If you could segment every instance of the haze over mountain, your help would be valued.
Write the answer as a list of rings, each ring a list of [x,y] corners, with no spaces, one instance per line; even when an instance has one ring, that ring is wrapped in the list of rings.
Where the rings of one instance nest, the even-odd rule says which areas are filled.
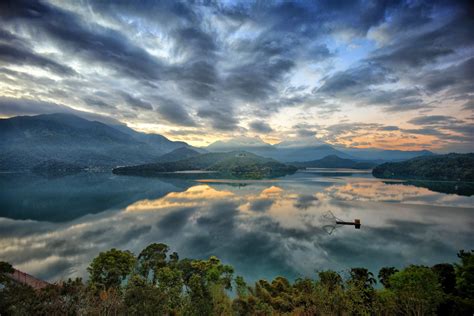
[[[384,160],[389,161],[407,159],[422,155],[432,154],[426,151],[389,151],[368,149],[362,150],[337,149],[329,145],[316,142],[290,141],[274,145],[269,144],[258,138],[241,137],[225,141],[218,141],[205,148],[194,148],[183,142],[174,142],[159,134],[149,134],[138,132],[124,125],[109,125],[96,121],[90,121],[71,114],[47,114],[35,116],[22,116],[0,120],[0,148],[2,152],[0,159],[0,170],[15,170],[30,169],[46,161],[54,161],[54,166],[66,163],[75,164],[79,167],[104,167],[108,168],[124,165],[133,165],[164,161],[173,161],[194,156],[207,151],[214,152],[247,151],[263,157],[272,158],[282,162],[305,161],[320,159],[330,155],[348,159],[363,160]]]
[[[2,153],[0,160],[0,170],[7,170],[30,169],[45,161],[54,160],[64,163],[72,163],[87,167],[114,167],[118,165],[124,165],[144,163],[153,161],[162,155],[175,149],[188,145],[182,142],[174,142],[161,135],[151,135],[137,132],[125,126],[117,126],[113,127],[100,122],[87,120],[71,114],[48,114],[50,115],[26,116],[21,116],[8,119],[0,119],[0,149]]]
[[[432,155],[433,153],[427,150],[415,151],[387,150],[368,148],[360,148],[354,149],[348,148],[334,147],[318,140],[314,138],[306,138],[289,140],[273,145],[266,143],[259,138],[239,137],[224,141],[218,141],[204,148],[214,152],[226,151],[245,150],[262,156],[272,158],[284,162],[302,162],[321,159],[327,156],[336,156],[342,158],[357,160],[368,160],[391,161],[402,160],[425,155]]]

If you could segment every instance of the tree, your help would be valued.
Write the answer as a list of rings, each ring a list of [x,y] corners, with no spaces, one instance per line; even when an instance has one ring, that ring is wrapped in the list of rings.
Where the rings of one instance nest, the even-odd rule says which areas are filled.
[[[350,278],[347,283],[348,285],[347,293],[349,300],[351,309],[351,313],[355,315],[369,315],[373,313],[375,295],[375,291],[373,286],[376,282],[375,278],[371,272],[364,268],[352,268],[350,271]]]
[[[12,265],[6,262],[0,261],[0,284],[4,284],[9,282],[10,280],[8,274],[12,274],[14,271]]]
[[[328,288],[329,292],[336,289],[342,287],[342,279],[340,275],[336,272],[331,270],[326,270],[328,271],[322,271],[318,273],[320,284]]]
[[[156,276],[157,283],[158,288],[161,292],[162,298],[166,306],[169,311],[175,310],[180,308],[182,304],[182,294],[184,285],[181,271],[177,269],[169,267],[163,267],[157,271]]]
[[[457,255],[461,260],[461,264],[455,264],[456,284],[456,289],[460,295],[474,300],[474,249],[469,252],[462,250]]]
[[[138,259],[138,270],[141,275],[147,280],[152,272],[152,280],[153,284],[156,284],[156,277],[158,270],[166,266],[167,264],[166,260],[167,256],[167,252],[169,251],[169,247],[165,244],[161,243],[153,243],[148,246],[139,254]]]
[[[435,273],[428,267],[412,265],[392,275],[389,280],[391,289],[396,295],[398,308],[404,315],[427,315],[434,314],[438,306],[441,302],[443,298],[443,293],[441,289],[441,286]]]
[[[378,278],[381,284],[386,288],[390,288],[389,279],[393,274],[399,271],[399,270],[394,267],[383,267],[379,270],[378,277]]]
[[[456,276],[454,266],[451,264],[445,263],[441,263],[443,264],[437,264],[435,265],[431,268],[436,275],[444,293],[448,294],[452,294],[455,292],[456,282]]]
[[[318,273],[319,280],[316,284],[315,289],[315,298],[316,304],[323,315],[340,315],[345,313],[347,308],[347,297],[344,290],[342,277],[336,272],[331,270],[323,271]]]
[[[114,248],[105,252],[101,252],[92,262],[88,268],[90,282],[94,285],[98,285],[103,287],[106,289],[113,287],[118,288],[121,284],[133,270],[135,265],[136,259],[131,252],[118,250]]]
[[[164,315],[168,314],[168,309],[163,299],[163,295],[161,291],[139,275],[133,275],[130,279],[125,289],[124,301],[128,315]]]
[[[450,315],[452,310],[454,309],[455,301],[454,294],[455,296],[456,278],[454,267],[452,264],[444,263],[440,264],[437,264],[432,267],[431,268],[436,275],[441,286],[441,290],[445,293],[443,302],[439,306],[437,312],[438,315]]]

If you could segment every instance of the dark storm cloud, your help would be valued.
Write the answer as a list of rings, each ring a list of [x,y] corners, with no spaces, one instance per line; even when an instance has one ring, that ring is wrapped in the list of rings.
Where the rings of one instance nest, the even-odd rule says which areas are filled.
[[[465,109],[472,109],[469,102],[474,89],[472,56],[474,41],[469,30],[474,28],[468,5],[462,2],[434,1],[297,1],[240,3],[161,1],[104,1],[58,2],[17,0],[0,3],[2,26],[0,33],[0,63],[4,66],[36,66],[62,77],[57,81],[12,69],[1,77],[11,95],[17,91],[25,91],[39,99],[78,102],[70,106],[82,106],[81,99],[88,104],[88,110],[98,109],[138,123],[165,120],[172,125],[210,128],[224,133],[247,130],[239,125],[241,121],[250,123],[249,130],[261,133],[272,132],[271,126],[254,117],[270,116],[287,107],[314,108],[319,120],[335,116],[344,106],[376,106],[381,111],[391,112],[431,110],[455,99],[466,104]],[[326,73],[322,80],[304,82],[307,73]],[[354,60],[346,57],[347,47],[363,54]],[[313,129],[299,129],[299,136],[314,135]],[[463,133],[469,130],[459,124],[449,128]],[[97,89],[112,97],[95,95]],[[304,89],[292,89],[293,85],[304,85]],[[436,98],[435,103],[427,100],[431,97]]]
[[[0,42],[0,63],[6,65],[14,64],[21,65],[29,65],[44,68],[61,75],[69,76],[75,74],[75,71],[69,67],[60,64],[52,60],[42,56],[38,55],[24,47],[17,45],[14,46]]]
[[[417,67],[432,62],[441,57],[453,53],[456,48],[468,47],[474,43],[471,34],[470,29],[474,28],[474,21],[468,12],[460,10],[458,15],[450,22],[434,30],[414,36],[413,38],[406,38],[394,44],[374,52],[370,60],[380,62],[386,65],[398,67],[406,66],[407,67]]]
[[[153,109],[152,105],[148,102],[141,99],[133,96],[125,92],[119,92],[122,97],[126,103],[130,106],[147,110],[151,110]]]
[[[398,78],[390,74],[386,68],[376,66],[368,63],[364,63],[354,68],[350,68],[347,70],[338,72],[331,76],[324,79],[324,82],[322,86],[312,92],[327,94],[333,96],[353,96],[365,91],[368,86],[396,82]]]
[[[275,59],[255,61],[242,65],[240,65],[230,70],[230,74],[225,80],[223,88],[227,91],[230,91],[234,96],[247,101],[254,101],[266,99],[272,94],[275,93],[277,88],[275,83],[294,66],[294,62],[291,60],[283,58],[277,58]]]
[[[99,98],[93,97],[83,97],[82,99],[86,105],[91,106],[93,106],[101,108],[115,108],[115,106],[107,103]]]
[[[326,79],[321,87],[313,91],[316,94],[325,94],[334,97],[348,99],[360,105],[377,105],[382,106],[384,110],[393,112],[406,111],[421,108],[426,108],[431,106],[425,104],[421,98],[421,93],[417,88],[390,90],[384,90],[373,86],[389,83],[394,83],[398,81],[398,76],[391,74],[389,70],[372,64],[362,64],[355,68],[348,69],[348,70],[339,72]]]
[[[470,142],[470,143],[474,142],[474,126],[470,123],[450,116],[438,115],[432,115],[430,116],[422,116],[411,119],[407,122],[416,125],[424,127],[416,130],[405,130],[405,131],[416,134],[420,134],[438,136],[443,140],[451,140],[461,142]],[[454,135],[459,134],[461,135]]]
[[[213,52],[217,49],[214,39],[211,35],[206,33],[197,27],[187,27],[178,30],[174,33],[176,42],[177,41],[179,49],[182,50],[189,49],[190,53],[194,54],[200,57],[205,56]]]
[[[470,58],[462,62],[443,69],[436,69],[426,72],[417,79],[423,83],[425,88],[431,93],[435,93],[446,90],[448,96],[464,95],[466,93],[474,93],[474,76],[472,75],[474,72],[474,58]]]
[[[422,95],[420,91],[415,88],[410,89],[384,90],[369,90],[365,92],[361,93],[359,100],[364,104],[369,105],[379,105],[383,107],[386,111],[391,112],[398,112],[405,111],[422,108],[428,108],[431,106],[424,103],[422,99]]]
[[[5,2],[2,6],[2,18],[11,23],[19,23],[32,34],[37,33],[55,42],[63,49],[69,51],[72,55],[81,54],[83,58],[102,64],[107,65],[118,71],[135,78],[151,80],[158,79],[164,69],[163,65],[144,50],[130,42],[125,36],[116,31],[98,26],[92,28],[88,26],[77,16],[72,13],[47,4],[43,2],[20,1]]]
[[[209,120],[213,128],[220,130],[229,131],[234,130],[238,128],[238,121],[234,117],[232,113],[228,110],[216,108],[217,109],[211,109],[203,108],[198,111],[197,115],[202,118]]]
[[[259,121],[257,120],[250,123],[249,126],[253,131],[261,133],[269,133],[273,131],[273,130],[270,125],[262,121]]]
[[[433,115],[431,116],[422,116],[414,118],[408,121],[410,123],[416,125],[435,125],[451,123],[456,123],[460,121],[455,118],[450,116],[438,115]]]
[[[214,65],[209,62],[205,61],[194,61],[187,64],[183,65],[178,78],[180,84],[187,92],[190,96],[201,99],[204,99],[210,96],[210,94],[217,89],[218,81],[218,76],[217,71]]]
[[[399,130],[399,127],[395,126],[386,126],[378,128],[378,130],[385,131],[395,131]]]
[[[163,118],[169,122],[182,126],[196,126],[196,122],[191,118],[183,106],[176,102],[170,99],[163,98],[159,98],[158,101],[159,105],[157,110]]]

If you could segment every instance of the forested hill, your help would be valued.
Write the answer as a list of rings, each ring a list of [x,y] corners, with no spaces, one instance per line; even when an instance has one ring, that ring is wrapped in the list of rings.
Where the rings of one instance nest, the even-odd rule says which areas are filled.
[[[329,155],[321,159],[312,161],[298,162],[293,162],[290,164],[300,168],[340,168],[363,169],[370,169],[377,165],[377,162],[367,161],[356,161],[351,159],[347,159],[341,158],[335,155]]]
[[[372,173],[375,177],[382,178],[416,179],[425,180],[431,180],[470,181],[474,181],[474,153],[460,154],[450,153],[452,154],[420,157],[401,162],[384,163],[374,168]]]
[[[201,170],[214,171],[225,174],[230,174],[236,176],[249,176],[258,178],[271,175],[292,173],[296,171],[295,167],[286,165],[275,160],[268,158],[261,157],[257,155],[243,151],[236,151],[225,153],[207,153],[176,161],[168,162],[163,162],[116,168],[112,172],[120,174],[152,175],[161,173],[182,171],[195,170]]]
[[[176,149],[190,146],[182,142],[174,142],[159,134],[148,134],[137,132],[125,126],[117,126],[109,125],[96,121],[90,121],[71,114],[57,113],[32,116],[19,116],[6,119],[0,119],[0,170],[28,170],[36,168],[44,169],[46,162],[53,160],[62,165],[71,164],[87,167],[114,167],[118,165],[141,164],[155,161],[159,157]],[[47,163],[49,170],[53,165]]]

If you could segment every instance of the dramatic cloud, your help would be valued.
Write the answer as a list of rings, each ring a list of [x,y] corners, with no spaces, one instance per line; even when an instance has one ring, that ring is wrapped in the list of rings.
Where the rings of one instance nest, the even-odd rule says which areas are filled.
[[[333,144],[384,146],[388,142],[395,146],[394,135],[406,140],[413,136],[410,120],[421,115],[453,117],[463,122],[444,130],[430,127],[432,138],[419,138],[413,148],[434,145],[433,149],[443,150],[452,145],[465,146],[468,118],[472,113],[474,40],[470,33],[474,26],[470,5],[462,2],[430,1],[326,1],[233,3],[227,2],[141,1],[137,2],[89,1],[17,0],[0,3],[0,96],[16,101],[2,105],[0,116],[51,112],[59,104],[58,111],[67,112],[78,110],[111,117],[136,128],[201,145],[240,134],[247,136],[260,135],[269,142],[284,141],[285,135],[319,137]],[[358,132],[358,137],[341,133],[340,124],[365,127]],[[293,130],[293,125],[319,125],[319,130],[304,128]],[[377,139],[362,138],[363,134],[370,135],[370,127],[376,131]],[[35,109],[31,102],[42,104]],[[14,104],[22,104],[15,112]]]
[[[249,124],[249,127],[256,132],[261,133],[268,133],[273,131],[273,130],[270,125],[262,121],[254,121]]]

